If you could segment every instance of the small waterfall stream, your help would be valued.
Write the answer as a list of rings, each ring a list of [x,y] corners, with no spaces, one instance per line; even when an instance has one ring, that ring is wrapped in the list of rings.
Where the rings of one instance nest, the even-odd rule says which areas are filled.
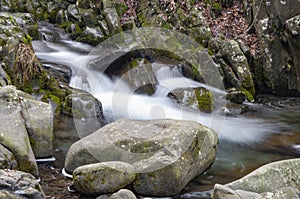
[[[112,121],[121,118],[140,119],[144,120],[149,119],[158,119],[167,118],[191,120],[196,121],[213,129],[218,133],[220,140],[218,153],[215,165],[205,174],[190,185],[189,190],[194,191],[201,191],[210,189],[212,187],[204,183],[208,181],[212,182],[225,183],[238,178],[263,164],[277,160],[284,159],[299,155],[280,154],[272,152],[273,146],[269,140],[279,136],[279,140],[289,135],[295,136],[295,140],[293,144],[298,146],[300,142],[300,137],[296,135],[299,130],[298,125],[295,129],[287,125],[292,125],[281,118],[276,118],[279,113],[275,110],[260,104],[246,104],[255,111],[245,116],[243,115],[236,117],[226,117],[223,113],[225,102],[223,97],[227,92],[205,85],[182,76],[176,68],[170,67],[166,64],[155,62],[152,65],[157,79],[159,83],[154,94],[150,96],[148,95],[137,94],[120,78],[111,79],[102,72],[93,70],[86,67],[88,62],[93,58],[89,53],[93,48],[88,45],[68,40],[66,37],[60,37],[59,41],[52,42],[44,41],[33,41],[33,46],[36,54],[40,61],[44,63],[53,63],[65,65],[71,68],[73,74],[70,85],[75,88],[85,90],[89,92],[101,101],[106,119]],[[217,105],[213,113],[210,114],[204,113],[183,107],[176,103],[167,96],[170,90],[178,88],[185,88],[188,87],[205,87],[213,93]],[[299,123],[298,119],[295,123]]]
[[[223,107],[216,107],[212,114],[203,113],[182,107],[166,96],[168,92],[177,88],[188,88],[204,87],[211,91],[216,99],[214,100],[220,102],[215,104],[225,104],[224,98],[225,92],[204,84],[194,81],[183,76],[176,70],[158,63],[152,64],[157,68],[156,73],[156,77],[159,82],[155,94],[151,96],[138,94],[134,93],[122,79],[111,79],[101,72],[86,68],[86,64],[91,58],[87,53],[91,48],[84,44],[70,41],[62,41],[58,43],[54,43],[43,41],[34,41],[33,44],[37,57],[43,62],[53,62],[65,65],[71,68],[73,72],[73,76],[70,85],[75,88],[88,91],[101,101],[104,111],[105,117],[110,121],[121,118],[140,119],[144,120],[169,118],[176,119],[193,120],[205,125],[215,130],[221,139],[242,143],[258,142],[267,136],[278,131],[282,127],[278,124],[270,123],[263,120],[245,118],[244,116],[236,117],[225,117],[222,113]]]

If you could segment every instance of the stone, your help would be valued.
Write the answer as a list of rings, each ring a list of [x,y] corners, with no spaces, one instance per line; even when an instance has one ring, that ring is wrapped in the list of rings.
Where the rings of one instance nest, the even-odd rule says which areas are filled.
[[[208,90],[204,88],[200,87],[196,88],[180,88],[172,90],[168,95],[170,97],[175,99],[179,104],[192,108],[196,110],[201,110],[199,111],[210,113],[213,111],[214,107],[214,99],[212,93]]]
[[[112,161],[122,161],[132,165],[133,169],[137,176],[131,185],[134,192],[141,195],[154,196],[169,196],[178,194],[191,180],[205,171],[214,161],[218,139],[216,133],[196,122],[190,121],[173,120],[169,119],[161,120],[145,121],[121,119],[107,125],[88,136],[87,136],[76,142],[71,146],[67,154],[65,162],[65,167],[66,171],[71,173],[78,167],[85,165],[94,163]]]
[[[25,122],[31,145],[33,151],[36,158],[44,158],[51,157],[53,153],[52,147],[53,137],[53,114],[51,106],[48,104],[29,99],[23,99],[21,102],[22,111],[22,115]]]
[[[247,98],[249,101],[253,101],[253,97],[255,93],[255,89],[251,71],[246,57],[242,51],[240,47],[238,42],[233,40],[228,40],[230,41],[224,41],[224,42],[221,49],[221,54],[232,69],[238,80],[237,85],[234,85],[234,87],[242,89],[246,94]]]
[[[112,195],[110,198],[111,199],[137,199],[137,198],[132,191],[126,189],[122,189]]]
[[[300,178],[299,170],[300,168],[300,159],[291,159],[289,160],[285,160],[271,163],[263,166],[254,171],[242,178],[236,181],[230,183],[226,185],[228,187],[234,190],[239,190],[237,189],[253,192],[259,193],[268,192],[273,192],[285,187],[289,187],[294,188],[299,190]]]
[[[62,113],[73,118],[77,132],[79,137],[83,137],[95,131],[101,127],[106,123],[103,113],[102,106],[101,102],[94,97],[88,92],[75,89],[73,89],[71,94],[67,96],[63,104]]]
[[[285,198],[292,199],[298,199],[299,197],[299,190],[293,189],[295,188],[288,187],[287,188],[283,188],[275,191],[273,192],[267,192],[263,193],[253,199],[281,199]]]
[[[226,186],[218,184],[217,183],[214,187],[212,195],[212,199],[247,199],[254,198],[258,196],[260,195],[256,193],[239,190],[236,190],[236,191]]]
[[[6,148],[13,153],[16,158],[18,165],[18,169],[32,174],[37,177],[38,175],[38,170],[34,154],[31,147],[29,138],[24,120],[22,114],[22,109],[21,104],[17,101],[21,100],[19,99],[16,93],[16,88],[13,86],[8,86],[0,88],[0,108],[1,112],[0,123],[0,143]]]
[[[120,32],[121,32],[121,24],[120,19],[115,8],[113,7],[109,7],[111,8],[105,8],[103,11],[103,12],[105,16],[106,21],[108,25],[109,29],[111,35],[114,35]]]
[[[133,167],[131,165],[124,162],[119,162],[104,162],[86,165],[76,168],[73,173],[73,180],[74,186],[81,194],[88,195],[99,195],[108,193],[112,193],[130,184],[134,180],[136,175],[133,171]]]
[[[0,188],[1,186],[0,196],[1,198],[14,199],[30,198],[41,199],[45,198],[45,195],[40,185],[35,178],[35,177],[28,173],[23,172],[14,170],[10,170],[6,169],[4,170],[0,170]]]
[[[0,145],[0,169],[14,169],[18,167],[17,162],[15,157],[12,153],[1,144]]]
[[[145,59],[137,59],[139,58],[132,60],[127,67],[124,67],[128,70],[127,71],[123,71],[121,75],[121,79],[126,82],[135,93],[152,95],[155,91],[155,87],[158,82],[152,69],[152,66],[150,62]]]
[[[298,15],[296,16],[291,18],[286,21],[287,26],[292,35],[295,36],[300,34],[300,15]]]
[[[234,90],[230,90],[228,94],[226,95],[226,99],[230,101],[231,102],[238,104],[243,104],[244,101],[245,103],[246,97],[246,96],[244,92],[242,91]]]
[[[106,38],[99,27],[95,28],[90,27],[86,27],[81,34],[76,40],[82,42],[90,44],[95,46],[101,42]]]

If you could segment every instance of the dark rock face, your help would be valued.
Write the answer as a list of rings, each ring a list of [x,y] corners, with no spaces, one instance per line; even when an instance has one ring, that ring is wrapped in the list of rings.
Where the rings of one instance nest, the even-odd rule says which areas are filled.
[[[300,45],[299,18],[300,12],[300,2],[296,0],[284,1],[255,1],[253,7],[254,15],[257,15],[257,20],[255,23],[255,27],[259,37],[261,47],[262,61],[256,65],[255,72],[254,72],[257,79],[261,79],[257,83],[260,90],[269,92],[283,96],[300,96],[300,55],[299,57]]]

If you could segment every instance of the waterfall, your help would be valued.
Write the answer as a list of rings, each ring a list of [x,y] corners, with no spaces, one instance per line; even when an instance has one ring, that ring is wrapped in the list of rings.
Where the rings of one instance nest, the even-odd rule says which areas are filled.
[[[221,112],[224,107],[217,107],[213,113],[209,114],[186,108],[175,103],[166,95],[170,90],[178,88],[195,87],[204,87],[211,91],[214,95],[216,100],[224,101],[225,92],[211,86],[199,83],[182,76],[178,69],[161,64],[153,64],[153,69],[159,84],[156,89],[155,94],[151,96],[138,94],[134,93],[122,79],[111,79],[102,72],[90,69],[86,67],[88,61],[93,58],[87,54],[92,47],[85,44],[71,41],[65,41],[56,43],[44,41],[34,41],[33,45],[36,55],[42,62],[46,62],[63,64],[71,68],[73,72],[73,76],[70,84],[72,87],[85,90],[101,101],[106,119],[112,121],[121,118],[125,118],[147,120],[169,118],[183,120],[191,120],[196,121],[213,129],[219,134],[220,139],[241,143],[247,143],[258,142],[262,140],[267,136],[278,131],[279,126],[260,119],[251,119],[243,116],[235,117],[225,117]]]

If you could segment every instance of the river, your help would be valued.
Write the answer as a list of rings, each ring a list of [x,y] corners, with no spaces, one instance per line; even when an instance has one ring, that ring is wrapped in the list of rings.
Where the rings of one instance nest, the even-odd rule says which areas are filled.
[[[55,41],[33,41],[33,45],[36,55],[42,63],[48,63],[60,64],[71,68],[73,74],[70,84],[73,87],[88,91],[101,101],[106,119],[110,121],[121,118],[142,119],[158,119],[167,118],[193,120],[205,125],[213,129],[218,133],[220,140],[216,161],[209,170],[189,184],[183,192],[198,192],[210,190],[215,183],[227,183],[241,177],[264,164],[278,160],[299,157],[300,151],[300,99],[292,98],[280,98],[265,96],[258,98],[256,103],[245,103],[249,108],[249,112],[245,114],[234,117],[228,117],[223,113],[226,102],[222,97],[227,93],[223,90],[196,82],[181,75],[180,71],[175,67],[170,67],[171,64],[158,61],[154,61],[152,65],[159,83],[156,88],[156,93],[150,96],[134,93],[122,79],[118,78],[112,79],[102,72],[85,67],[93,57],[89,54],[93,47],[77,42],[71,41],[62,33],[56,33],[58,36]],[[210,114],[197,112],[178,105],[167,96],[168,91],[174,89],[188,87],[205,87],[213,93],[217,105],[213,113]],[[65,145],[64,140],[56,140],[56,148],[66,147],[65,152],[72,141]],[[57,156],[58,165],[62,165],[64,160],[63,156]],[[54,30],[42,26],[44,32]]]

